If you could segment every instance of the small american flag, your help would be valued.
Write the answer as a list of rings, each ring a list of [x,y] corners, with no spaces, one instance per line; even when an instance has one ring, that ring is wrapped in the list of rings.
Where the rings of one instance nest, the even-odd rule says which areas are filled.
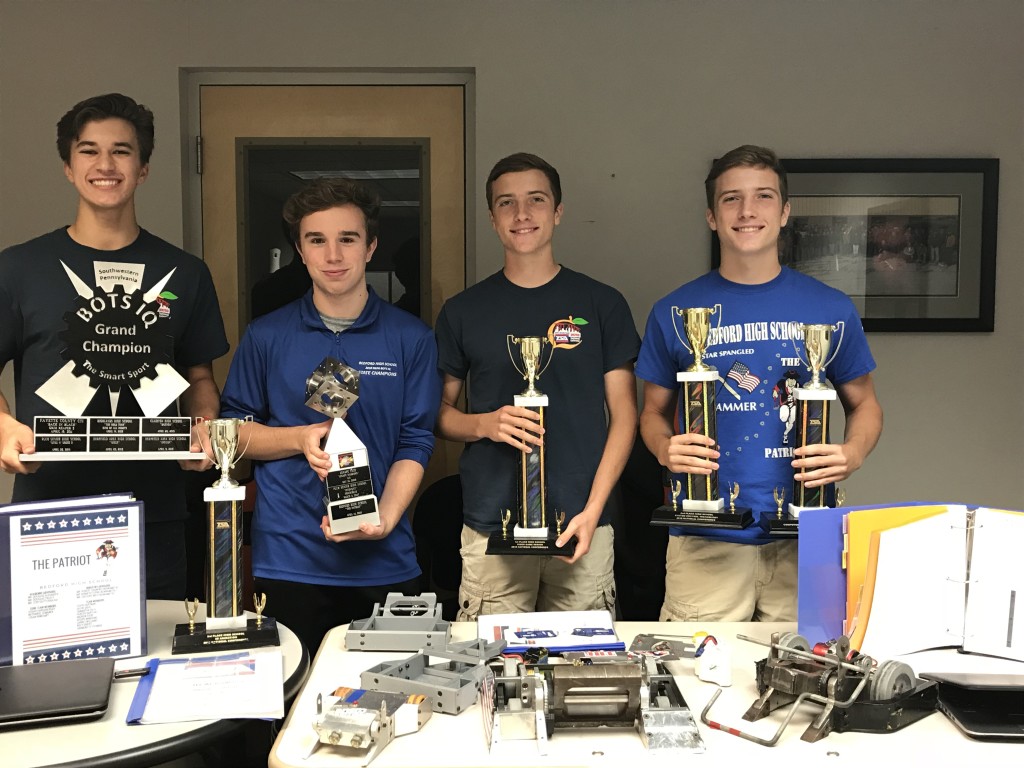
[[[727,378],[731,379],[737,382],[740,388],[752,393],[759,384],[761,379],[750,373],[750,369],[742,363],[737,361],[732,366],[727,374]]]

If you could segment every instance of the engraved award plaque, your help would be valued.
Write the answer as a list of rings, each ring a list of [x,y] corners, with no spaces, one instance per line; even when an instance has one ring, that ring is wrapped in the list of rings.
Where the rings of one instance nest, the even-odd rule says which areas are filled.
[[[822,372],[834,359],[841,345],[844,323],[840,320],[836,325],[820,324],[793,324],[796,331],[794,338],[803,338],[803,352],[800,356],[811,372],[811,378],[808,384],[795,389],[797,409],[796,418],[796,448],[828,443],[830,406],[837,398],[837,392],[822,381]],[[801,482],[794,480],[792,500],[789,506],[789,516],[796,519],[804,509],[821,508],[826,506],[829,486],[807,487]],[[832,333],[840,331],[839,340],[830,356]]]
[[[333,422],[323,447],[331,458],[331,468],[326,479],[325,507],[332,534],[339,534],[356,530],[364,521],[376,525],[380,524],[377,498],[374,492],[366,446],[345,422],[344,417],[359,397],[359,372],[334,358],[326,357],[307,379],[306,405],[332,418]]]
[[[54,408],[54,414],[36,416],[33,425],[35,454],[20,454],[23,462],[163,459],[196,459],[200,454],[190,452],[192,422],[188,417],[161,415],[188,387],[187,381],[173,366],[173,337],[163,332],[164,319],[170,315],[174,295],[164,289],[173,271],[144,289],[141,266],[97,261],[94,265],[96,288],[92,287],[65,265],[65,271],[78,296],[64,316],[66,327],[60,334],[62,363],[56,360],[53,374],[35,392]],[[143,415],[118,416],[118,404],[133,401],[127,411]],[[110,415],[85,415],[86,411]]]
[[[721,325],[721,304],[711,308],[684,308],[672,307],[672,325],[680,342],[693,356],[694,362],[688,369],[677,373],[677,380],[680,384],[680,401],[679,410],[683,422],[681,426],[686,432],[703,435],[717,442],[716,417],[716,386],[720,378],[718,370],[704,363],[703,359],[711,330],[711,318],[716,314]],[[734,502],[726,509],[724,499],[720,498],[718,470],[713,470],[709,475],[685,474],[680,482],[670,477],[669,483],[681,482],[683,487],[678,489],[672,484],[672,504],[659,507],[652,514],[651,525],[659,525],[710,527],[739,529],[747,527],[754,520],[750,508],[736,506]],[[679,332],[677,320],[682,317],[687,342]],[[679,495],[684,488],[686,492],[680,500]]]
[[[194,621],[199,601],[185,602],[190,623],[177,625],[172,643],[172,654],[235,648],[280,645],[275,619],[262,617],[262,605],[257,609],[257,619],[247,619],[243,606],[242,543],[243,534],[242,509],[246,490],[230,477],[230,471],[245,452],[238,452],[239,430],[244,421],[225,417],[204,422],[210,446],[209,458],[221,473],[220,478],[204,492],[208,521],[206,622]]]
[[[564,512],[552,515],[548,508],[545,467],[545,446],[534,446],[530,453],[518,452],[517,511],[505,510],[501,511],[502,530],[491,534],[486,550],[488,554],[543,555],[571,556],[575,549],[575,538],[562,547],[554,546],[565,518]],[[548,397],[536,387],[536,382],[551,363],[554,348],[548,349],[547,363],[543,360],[545,347],[551,343],[544,337],[516,337],[508,334],[506,342],[508,352],[516,369],[528,383],[527,388],[514,398],[514,406],[531,409],[540,414],[540,425],[544,426],[545,409],[548,405]],[[509,522],[514,522],[513,528],[509,529]]]

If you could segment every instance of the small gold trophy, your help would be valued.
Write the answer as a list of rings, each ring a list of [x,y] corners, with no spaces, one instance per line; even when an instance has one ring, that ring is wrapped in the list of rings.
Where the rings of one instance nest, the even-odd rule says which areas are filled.
[[[722,308],[719,303],[712,307],[671,308],[672,326],[680,343],[693,357],[693,362],[686,370],[677,372],[680,403],[678,410],[681,417],[680,432],[703,435],[717,442],[716,411],[716,387],[721,378],[717,369],[703,362],[712,330],[712,317],[719,316],[716,328],[721,326]],[[753,520],[752,510],[733,504],[726,512],[724,499],[720,498],[718,471],[713,469],[708,475],[687,473],[683,479],[686,489],[685,497],[677,504],[678,493],[674,491],[674,479],[669,477],[669,488],[673,490],[672,505],[659,506],[652,514],[651,525],[711,527],[738,529],[747,527]],[[684,333],[680,333],[677,318],[682,318]]]
[[[774,511],[774,517],[767,515],[768,534],[773,537],[794,537],[798,535],[798,520],[790,516],[785,508],[786,492],[784,486],[775,486],[772,492],[776,507]]]

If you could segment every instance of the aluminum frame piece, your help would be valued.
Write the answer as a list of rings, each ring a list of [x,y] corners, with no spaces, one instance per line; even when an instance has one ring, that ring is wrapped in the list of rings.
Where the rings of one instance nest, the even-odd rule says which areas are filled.
[[[503,650],[506,644],[503,640],[491,642],[479,640],[449,645],[444,651],[421,652],[402,660],[385,662],[371,667],[361,673],[360,679],[362,688],[410,695],[421,694],[430,697],[434,711],[457,715],[473,704],[481,687],[487,672],[485,661]],[[430,657],[443,658],[444,662],[428,664]]]
[[[406,596],[400,593],[387,593],[384,605],[376,602],[372,617],[352,621],[345,636],[346,649],[350,651],[417,651],[429,649],[444,649],[449,646],[451,635],[451,624],[441,618],[442,606],[437,602],[435,593],[425,593],[419,596]]]
[[[647,668],[641,693],[641,709],[637,724],[642,742],[649,751],[656,753],[673,753],[681,751],[697,754],[703,753],[705,748],[694,717],[672,675],[666,672],[663,663],[647,658],[644,663]]]

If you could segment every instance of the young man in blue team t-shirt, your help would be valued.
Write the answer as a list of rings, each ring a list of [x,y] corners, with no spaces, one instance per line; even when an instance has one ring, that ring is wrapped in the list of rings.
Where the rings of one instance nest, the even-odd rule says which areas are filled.
[[[641,437],[662,466],[674,475],[719,473],[720,488],[738,482],[743,504],[761,515],[747,529],[672,528],[667,556],[666,595],[661,620],[790,621],[796,620],[797,540],[769,538],[766,519],[777,509],[773,489],[784,488],[789,502],[794,478],[813,488],[842,481],[860,467],[877,442],[883,424],[871,374],[875,366],[855,308],[846,295],[779,263],[778,238],[790,212],[785,171],[771,149],[742,145],[715,162],[706,180],[707,222],[721,242],[721,267],[679,288],[655,304],[648,321],[635,373],[644,381],[644,404],[640,419]],[[793,449],[791,386],[810,378],[788,330],[792,322],[834,325],[842,320],[844,331],[833,338],[835,357],[824,372],[835,388],[847,416],[844,442]],[[705,359],[725,376],[734,369],[741,384],[720,396],[716,413],[718,444],[702,435],[686,433],[677,426],[678,373],[694,362],[691,353],[680,343],[672,324],[672,308],[711,307],[721,303],[721,327],[712,333]]]

